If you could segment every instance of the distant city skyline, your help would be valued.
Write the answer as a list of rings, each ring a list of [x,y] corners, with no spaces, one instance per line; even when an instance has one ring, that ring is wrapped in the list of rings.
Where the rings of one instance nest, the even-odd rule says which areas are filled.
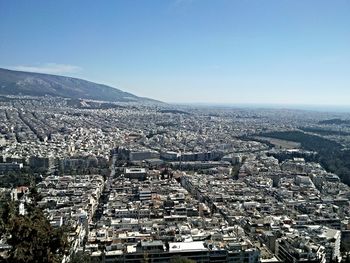
[[[167,102],[184,103],[310,105],[335,105],[350,106],[350,2],[345,0],[329,1],[322,0],[298,1],[292,0],[240,1],[220,0],[216,1],[202,0],[108,1],[99,2],[89,1],[10,1],[0,0],[0,67],[18,70],[38,72],[76,77],[112,86],[139,96],[148,97]]]

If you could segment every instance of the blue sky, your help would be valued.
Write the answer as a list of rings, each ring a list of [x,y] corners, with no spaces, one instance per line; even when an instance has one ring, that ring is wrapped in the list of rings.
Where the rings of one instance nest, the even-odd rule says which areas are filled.
[[[0,0],[0,66],[15,69],[37,71],[72,76],[110,85],[139,95],[170,102],[243,103],[309,104],[350,105],[350,1],[346,0],[154,0],[95,1],[89,0],[32,1]]]

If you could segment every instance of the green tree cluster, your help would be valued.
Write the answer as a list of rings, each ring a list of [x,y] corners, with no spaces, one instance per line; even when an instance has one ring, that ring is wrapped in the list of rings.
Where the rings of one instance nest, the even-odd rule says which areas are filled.
[[[13,263],[27,263],[31,262],[44,263],[57,263],[61,262],[64,255],[68,248],[68,242],[64,230],[61,228],[53,228],[43,213],[41,209],[28,204],[26,207],[26,214],[21,216],[18,212],[18,203],[12,202],[7,202],[0,208],[0,232],[6,240],[7,244],[12,247],[5,258],[0,258],[0,262]]]
[[[346,184],[350,185],[350,150],[343,150],[342,145],[334,141],[314,135],[307,134],[299,131],[288,131],[284,132],[273,132],[261,134],[261,136],[274,138],[284,140],[292,141],[301,143],[302,148],[310,151],[314,151],[318,153],[318,157],[317,161],[328,171],[337,174],[342,180]]]

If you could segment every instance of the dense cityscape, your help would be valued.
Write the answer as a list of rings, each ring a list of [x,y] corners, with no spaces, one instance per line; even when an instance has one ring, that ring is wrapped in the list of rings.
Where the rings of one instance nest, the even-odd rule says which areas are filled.
[[[292,263],[350,263],[350,0],[106,0],[100,1],[72,0],[0,0],[0,263]]]
[[[2,206],[0,222],[0,256],[4,262],[31,262],[29,254],[22,260],[19,256],[26,245],[17,240],[14,244],[15,231],[23,235],[25,227],[20,223],[27,218],[34,220],[32,214],[38,207],[42,211],[50,231],[62,231],[63,248],[53,250],[57,260],[48,262],[318,262],[348,262],[350,247],[350,196],[348,163],[331,161],[340,154],[346,154],[350,146],[350,114],[283,109],[194,106],[178,106],[162,103],[147,104],[133,103],[107,103],[85,100],[75,101],[58,97],[2,96],[0,102],[0,181]],[[19,218],[17,230],[11,225],[15,217]],[[305,144],[302,136],[307,136],[309,144]]]

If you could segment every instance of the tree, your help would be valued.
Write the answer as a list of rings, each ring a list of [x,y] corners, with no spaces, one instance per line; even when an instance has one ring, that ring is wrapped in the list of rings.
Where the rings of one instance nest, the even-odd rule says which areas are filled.
[[[40,262],[51,263],[60,263],[68,246],[68,242],[63,229],[61,228],[56,229],[52,227],[41,210],[39,208],[28,205],[26,206],[27,214],[23,216],[18,214],[18,203],[9,202],[1,214],[6,237],[7,244],[11,246],[11,248],[4,262],[19,263]]]
[[[96,258],[95,259],[91,259],[91,257],[87,254],[83,252],[78,252],[80,253],[73,254],[70,261],[68,262],[73,263],[97,263],[101,262],[100,259]]]
[[[39,202],[37,201],[39,201],[43,198],[42,197],[38,192],[37,188],[34,186],[35,187],[31,187],[30,190],[29,194],[29,198],[31,198],[31,201],[32,199],[35,205]]]

